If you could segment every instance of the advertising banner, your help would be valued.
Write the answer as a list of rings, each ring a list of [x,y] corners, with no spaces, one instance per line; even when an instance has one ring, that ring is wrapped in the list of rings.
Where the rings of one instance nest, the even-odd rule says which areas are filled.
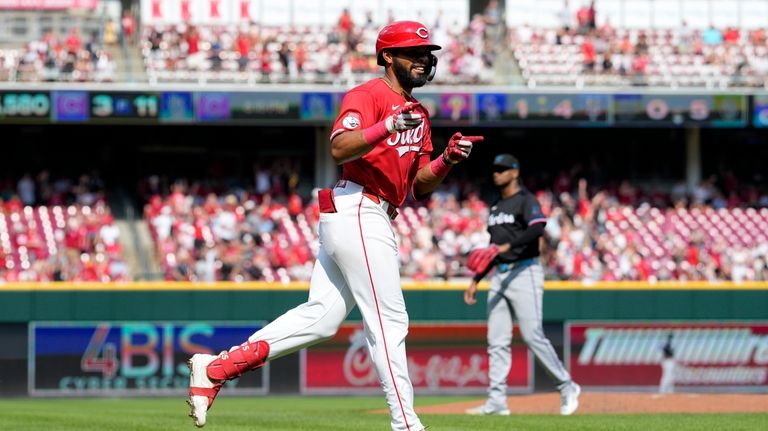
[[[89,120],[89,109],[88,94],[83,91],[57,91],[53,93],[55,111],[56,115],[55,120],[59,122],[81,122]]]
[[[761,94],[752,96],[728,94],[659,94],[648,93],[628,94],[510,93],[475,93],[446,91],[418,93],[417,98],[427,110],[433,126],[530,127],[687,127],[766,127],[768,123],[768,96]],[[223,125],[254,124],[301,126],[314,125],[331,125],[338,114],[344,94],[338,90],[330,91],[165,91],[62,90],[44,91],[14,89],[0,92],[0,123],[28,123],[157,124],[214,123]]]
[[[566,360],[574,380],[586,387],[622,389],[659,387],[662,374],[663,348],[669,337],[674,359],[674,386],[692,389],[723,390],[765,390],[768,383],[768,322],[753,323],[707,322],[601,323],[567,322],[566,327]]]
[[[680,95],[646,94],[617,94],[613,95],[615,107],[615,125],[631,126],[670,127],[693,125],[708,127],[745,127],[747,123],[747,98],[742,95],[729,95],[725,94],[715,95],[700,94]]]
[[[755,95],[753,105],[754,105],[753,109],[752,122],[753,126],[757,128],[763,128],[768,127],[768,95]]]
[[[485,324],[411,324],[407,344],[408,369],[416,393],[486,393],[488,382],[488,363]],[[369,356],[362,325],[344,325],[332,339],[304,351],[301,357],[301,391],[305,394],[323,394],[346,393],[375,394],[381,391],[378,377]],[[533,392],[533,360],[516,327],[512,349],[512,369],[508,379],[509,391],[518,393]]]
[[[509,94],[477,93],[478,121],[482,124],[493,125],[494,121],[502,125],[538,125],[545,126],[549,125],[566,126],[609,126],[609,111],[612,103],[608,94]]]
[[[234,92],[229,95],[229,104],[231,112],[231,118],[234,120],[299,120],[302,96],[302,93],[294,92],[266,92],[262,93],[252,92]]]
[[[262,325],[225,323],[227,324],[163,322],[30,322],[29,329],[28,391],[32,395],[129,395],[184,394],[188,388],[189,375],[187,360],[195,353],[216,354],[242,342]],[[268,366],[226,384],[223,390],[251,394],[262,394],[268,392]]]
[[[436,93],[423,93],[419,92],[415,96],[421,104],[426,108],[430,115],[431,122],[436,125],[445,124],[470,124],[472,117],[474,107],[473,102],[473,95],[469,93],[456,93],[452,92]]]

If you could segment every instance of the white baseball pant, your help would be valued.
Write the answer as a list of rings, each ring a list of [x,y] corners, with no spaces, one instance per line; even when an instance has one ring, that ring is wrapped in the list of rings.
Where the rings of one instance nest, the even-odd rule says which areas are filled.
[[[675,374],[676,362],[674,358],[664,358],[661,362],[661,367],[662,371],[659,388],[659,393],[670,393],[674,392]]]
[[[308,301],[287,312],[250,337],[249,341],[264,340],[271,346],[269,361],[332,337],[355,305],[359,307],[362,316],[370,355],[377,372],[390,409],[392,429],[396,431],[420,431],[424,428],[413,409],[413,390],[407,367],[405,343],[409,322],[400,282],[397,240],[386,210],[389,203],[382,200],[378,204],[362,194],[363,186],[343,180],[334,190],[336,213],[321,213],[319,233],[321,246],[311,279]]]

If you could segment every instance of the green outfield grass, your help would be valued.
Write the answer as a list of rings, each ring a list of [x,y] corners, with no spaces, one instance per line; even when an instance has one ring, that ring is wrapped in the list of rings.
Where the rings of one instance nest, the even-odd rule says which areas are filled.
[[[188,409],[183,398],[128,399],[0,399],[0,431],[96,431],[141,430],[151,431],[196,430],[188,416]],[[206,431],[389,431],[389,415],[382,413],[370,413],[385,407],[383,397],[232,397],[218,400],[210,414]],[[430,431],[531,430],[707,430],[762,430],[768,423],[768,412],[757,414],[698,414],[618,415],[577,415],[570,417],[531,415],[515,415],[508,417],[472,417],[460,415],[423,415],[422,419]],[[447,397],[417,397],[417,407],[466,400],[471,398]]]

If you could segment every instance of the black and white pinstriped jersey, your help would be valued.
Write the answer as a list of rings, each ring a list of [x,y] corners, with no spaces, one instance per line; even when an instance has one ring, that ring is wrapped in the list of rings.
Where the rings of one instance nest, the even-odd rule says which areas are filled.
[[[529,226],[540,223],[546,223],[547,219],[543,214],[540,206],[535,196],[522,186],[519,191],[510,197],[498,200],[491,207],[488,222],[488,231],[491,237],[491,243],[500,245],[506,243],[514,243]],[[514,262],[539,256],[539,237],[537,236],[524,243],[511,247],[508,252],[500,254],[498,260],[504,263]]]

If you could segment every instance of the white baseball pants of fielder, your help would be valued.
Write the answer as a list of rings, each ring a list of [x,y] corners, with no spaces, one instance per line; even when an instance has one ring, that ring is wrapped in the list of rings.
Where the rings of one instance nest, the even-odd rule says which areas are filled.
[[[269,361],[332,337],[351,310],[357,305],[362,315],[368,348],[391,412],[391,428],[396,431],[420,431],[424,428],[413,409],[413,387],[408,373],[405,344],[409,321],[400,283],[397,239],[386,211],[388,204],[383,200],[378,204],[363,195],[361,185],[347,181],[334,189],[336,213],[320,213],[320,248],[311,279],[308,301],[287,312],[251,336],[249,341],[264,340],[270,344]]]
[[[659,388],[660,393],[674,393],[675,374],[676,362],[674,358],[664,358],[661,362],[661,367],[662,371]]]
[[[571,381],[571,377],[559,359],[554,349],[544,333],[542,323],[543,283],[544,279],[541,265],[535,259],[515,266],[504,272],[497,270],[491,278],[488,297],[488,318],[489,394],[488,405],[494,408],[507,409],[507,380],[511,367],[511,346],[513,330],[513,312],[518,322],[523,339],[535,356],[544,367],[559,387]]]

